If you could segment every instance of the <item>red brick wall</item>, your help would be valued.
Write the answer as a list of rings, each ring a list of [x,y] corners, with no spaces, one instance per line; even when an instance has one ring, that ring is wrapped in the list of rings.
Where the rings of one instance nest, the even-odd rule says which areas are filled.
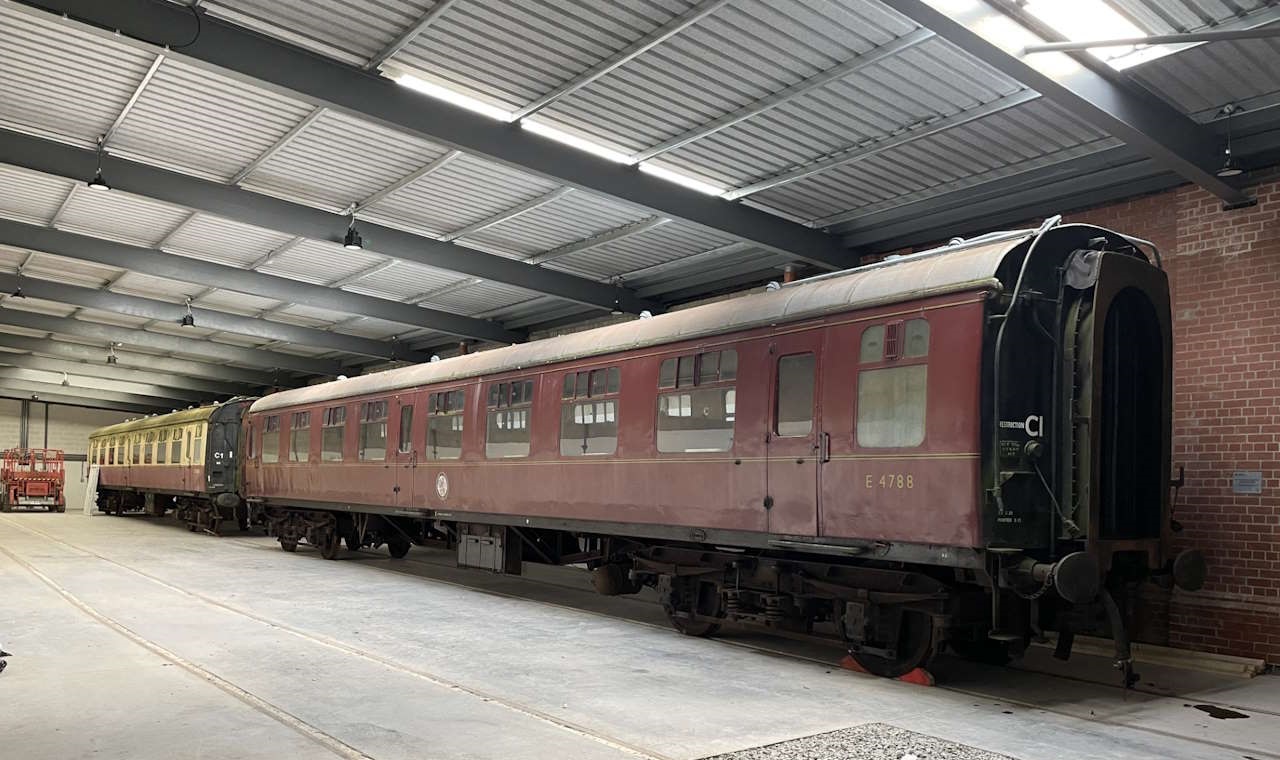
[[[1210,578],[1204,590],[1193,594],[1175,592],[1169,604],[1168,642],[1174,646],[1263,658],[1280,665],[1280,171],[1271,171],[1250,188],[1259,205],[1234,211],[1222,211],[1220,201],[1199,188],[1188,186],[1070,215],[1070,220],[1092,222],[1157,242],[1172,282],[1174,302],[1174,465],[1186,465],[1186,486],[1181,492],[1175,517],[1184,527],[1178,543],[1203,548],[1209,561]],[[1233,495],[1230,480],[1236,470],[1262,471],[1264,479],[1262,496]]]

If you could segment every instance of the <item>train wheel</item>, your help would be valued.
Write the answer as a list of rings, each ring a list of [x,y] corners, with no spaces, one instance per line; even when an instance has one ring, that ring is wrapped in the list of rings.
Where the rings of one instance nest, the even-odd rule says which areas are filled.
[[[926,664],[932,654],[933,648],[932,635],[933,631],[932,620],[928,614],[914,610],[903,610],[896,642],[884,648],[893,650],[892,656],[885,656],[865,651],[852,651],[851,655],[860,666],[870,673],[881,677],[896,678]]]
[[[721,624],[702,621],[701,620],[695,621],[669,614],[668,617],[673,627],[679,632],[685,635],[697,637],[707,637],[712,636],[719,632],[721,628]]]
[[[281,550],[292,553],[297,551],[298,540],[288,540],[281,537],[280,542]]]
[[[398,537],[387,542],[387,546],[391,557],[397,559],[404,558],[410,550],[411,544],[409,540],[402,537]]]
[[[337,560],[341,547],[341,538],[335,530],[331,529],[326,529],[320,538],[320,543],[318,547],[323,558],[329,560]]]

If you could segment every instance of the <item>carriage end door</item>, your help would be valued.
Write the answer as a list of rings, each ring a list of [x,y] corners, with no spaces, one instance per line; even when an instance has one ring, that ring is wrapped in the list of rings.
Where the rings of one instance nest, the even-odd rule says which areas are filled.
[[[821,360],[822,331],[813,330],[776,336],[770,343],[771,374],[769,427],[766,433],[768,531],[774,534],[805,536],[816,536],[818,531],[818,480],[824,445],[818,392],[819,364]]]

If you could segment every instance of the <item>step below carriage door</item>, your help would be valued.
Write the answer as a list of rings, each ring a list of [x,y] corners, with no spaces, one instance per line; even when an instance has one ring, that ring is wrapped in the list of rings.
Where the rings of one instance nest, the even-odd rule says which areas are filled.
[[[766,436],[767,467],[766,500],[769,533],[815,537],[818,529],[818,472],[825,448],[818,395],[819,366],[821,359],[822,331],[817,329],[775,336],[770,343],[770,421]]]
[[[414,434],[417,427],[424,424],[418,417],[425,417],[425,410],[416,408],[416,396],[409,394],[400,394],[394,400],[390,422],[391,428],[388,443],[388,457],[395,465],[395,503],[399,506],[411,506],[414,502],[414,477],[417,464],[422,452],[420,442],[423,436]]]

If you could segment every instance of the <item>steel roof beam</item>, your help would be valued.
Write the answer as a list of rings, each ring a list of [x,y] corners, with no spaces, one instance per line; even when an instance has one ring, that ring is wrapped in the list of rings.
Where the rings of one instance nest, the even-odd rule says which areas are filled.
[[[0,309],[0,323],[28,329],[74,336],[104,343],[112,342],[143,347],[152,350],[200,356],[206,359],[233,362],[268,369],[277,369],[329,376],[340,374],[346,371],[338,362],[316,359],[213,342],[192,337],[184,337],[11,309]]]
[[[101,139],[101,144],[105,150],[113,136],[123,124],[165,60],[165,56],[161,54],[156,56],[152,63],[136,87],[131,95]]]
[[[424,360],[421,356],[409,355],[399,346],[392,343],[353,336],[338,335],[321,330],[202,308],[194,312],[199,327],[261,339],[281,341],[387,359]],[[21,282],[27,296],[88,308],[170,323],[178,322],[186,312],[184,305],[170,302],[33,278],[25,277]],[[11,292],[18,284],[18,276],[0,272],[0,292]]]
[[[632,155],[631,160],[638,163],[655,157],[717,133],[729,127],[768,111],[802,95],[836,81],[903,51],[935,36],[933,32],[925,29],[917,29],[897,39],[836,65],[734,111],[719,117]]]
[[[0,381],[0,397],[41,402],[68,406],[143,414],[170,410],[174,408],[152,400],[134,403],[109,400],[98,397],[91,391],[77,390],[74,395],[66,392],[73,390],[56,385],[38,384],[38,389],[31,384],[6,381]],[[185,402],[179,408],[187,408]]]
[[[202,285],[214,283],[221,289],[351,314],[362,314],[417,327],[426,327],[461,336],[510,343],[522,341],[523,334],[508,330],[495,323],[285,278],[58,230],[53,230],[8,220],[0,220],[0,243],[147,273],[153,276]]]
[[[116,189],[210,213],[225,218],[294,235],[296,239],[262,257],[254,266],[261,266],[303,238],[341,242],[349,225],[348,217],[246,190],[111,156],[104,158],[104,174]],[[530,267],[519,261],[361,220],[358,227],[369,250],[389,257],[513,285],[603,309],[612,309],[620,296],[615,287],[560,272]],[[0,162],[82,182],[93,174],[97,159],[95,152],[0,128]],[[660,307],[624,290],[621,296],[623,310],[636,312]],[[414,315],[412,323],[451,333],[456,331],[427,323],[428,312]],[[277,300],[292,300],[284,295],[268,296]],[[515,342],[510,337],[500,342]]]
[[[265,387],[271,385],[271,378],[265,378],[260,382],[242,384],[205,379],[207,375],[197,375],[201,371],[190,366],[192,362],[180,362],[187,365],[183,373],[167,371],[172,368],[151,360],[161,358],[116,350],[117,364],[106,364],[110,349],[0,333],[0,346],[22,350],[30,353],[0,352],[3,361],[28,368],[75,372],[77,366],[83,373],[85,366],[111,379],[155,384],[188,391],[217,395],[232,395],[243,392],[248,385]],[[57,349],[63,346],[70,346],[80,351],[64,352]],[[29,361],[25,365],[11,360],[16,356]]]
[[[256,85],[283,92],[475,155],[650,209],[656,214],[682,219],[829,267],[842,269],[851,263],[839,242],[824,233],[761,211],[693,190],[557,142],[404,87],[392,80],[206,15],[198,39],[170,55],[210,67]],[[148,40],[185,40],[191,38],[191,10],[164,0],[23,0],[24,4],[81,20],[142,49],[158,52]],[[432,265],[561,296],[537,280],[544,276],[529,273],[523,282],[485,274],[468,262],[445,267],[438,261]],[[330,221],[327,234],[306,236],[341,240],[341,234]],[[389,255],[403,256],[383,245],[381,228],[374,248]],[[418,236],[413,247],[415,256],[421,259],[426,242]],[[457,259],[481,259],[472,251],[453,253]],[[593,304],[608,309],[618,296],[609,292],[606,303]],[[624,305],[624,310],[637,311],[653,305]],[[581,285],[572,300],[585,302]],[[108,173],[109,181],[120,184],[119,175]],[[365,236],[372,246],[376,237],[371,233]],[[257,224],[282,230],[278,224]],[[145,195],[145,186],[134,185]]]
[[[163,408],[184,408],[193,403],[191,399],[170,397],[162,394],[160,388],[155,388],[156,393],[123,391],[113,388],[103,388],[90,377],[78,376],[68,385],[64,386],[57,374],[0,366],[0,384],[18,390],[26,389],[36,393],[49,392],[64,394],[76,394],[83,393],[95,399],[115,401],[142,405],[151,404]]]
[[[515,206],[509,208],[441,236],[439,239],[443,241],[451,241],[475,234],[485,229],[507,222],[524,214],[554,202],[574,191],[571,187],[561,187],[552,191]]]
[[[905,128],[897,133],[835,154],[726,192],[724,197],[736,199],[798,181],[831,169],[866,159],[892,149],[1036,99],[1039,95],[1028,90],[1022,90],[996,99],[982,105],[944,117]]]
[[[518,121],[525,118],[592,83],[674,36],[728,4],[732,0],[704,0],[622,49],[516,111],[513,118]]]
[[[315,108],[275,142],[236,173],[228,183],[232,185],[238,185],[267,161],[290,144],[299,134],[305,130],[321,116],[326,109],[322,106]]]
[[[172,397],[200,401],[223,395],[233,395],[241,389],[233,389],[228,393],[210,392],[193,388],[186,384],[187,378],[155,373],[105,364],[100,358],[98,363],[93,365],[20,353],[0,352],[0,364],[25,369],[94,377],[120,382],[151,386]]]
[[[290,383],[280,383],[277,378],[259,371],[183,359],[178,359],[133,352],[117,347],[118,367],[135,367],[184,377],[184,383],[190,387],[216,393],[233,392],[238,385],[265,387]],[[39,338],[0,332],[0,346],[82,362],[105,362],[109,347],[68,342],[51,338]]]
[[[416,22],[407,28],[365,63],[365,69],[370,70],[375,69],[398,52],[409,45],[450,8],[458,0],[440,0],[418,18]]]
[[[971,28],[998,11],[981,2],[961,17],[953,18],[931,6],[926,0],[882,0],[887,6],[943,37],[977,59],[1037,92],[1099,130],[1121,139],[1154,161],[1163,169],[1174,172],[1214,194],[1230,205],[1249,203],[1249,197],[1243,192],[1215,175],[1220,163],[1218,143],[1211,133],[1171,106],[1153,96],[1146,96],[1065,57],[1073,70],[1057,76],[1047,74],[1051,56],[1064,54],[1040,54],[1026,61],[1010,54]]]

